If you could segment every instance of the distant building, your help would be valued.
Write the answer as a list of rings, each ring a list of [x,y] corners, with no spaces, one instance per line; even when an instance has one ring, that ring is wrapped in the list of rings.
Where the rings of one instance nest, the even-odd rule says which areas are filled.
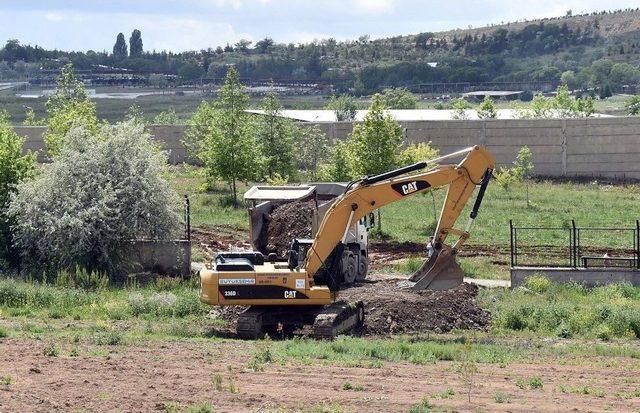
[[[517,100],[524,91],[476,91],[472,92],[462,93],[463,98],[468,100],[481,101],[487,96],[494,100]]]

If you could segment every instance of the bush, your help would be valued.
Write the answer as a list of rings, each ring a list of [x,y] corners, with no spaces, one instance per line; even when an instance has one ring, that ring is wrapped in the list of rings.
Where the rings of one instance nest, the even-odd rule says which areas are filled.
[[[14,241],[34,275],[79,267],[115,275],[121,272],[120,266],[129,241],[136,239],[170,239],[179,227],[180,216],[177,212],[178,199],[164,178],[166,158],[151,141],[150,135],[145,132],[142,125],[132,122],[125,122],[112,126],[104,125],[95,136],[82,128],[73,129],[66,137],[60,154],[35,180],[21,183],[8,209],[10,216],[16,221]]]
[[[551,281],[547,278],[543,276],[537,275],[527,277],[524,283],[525,287],[533,291],[538,293],[542,293],[546,291],[551,285]]]
[[[389,88],[383,90],[381,94],[382,99],[385,106],[390,109],[416,109],[418,101],[417,97],[412,93],[405,88]]]

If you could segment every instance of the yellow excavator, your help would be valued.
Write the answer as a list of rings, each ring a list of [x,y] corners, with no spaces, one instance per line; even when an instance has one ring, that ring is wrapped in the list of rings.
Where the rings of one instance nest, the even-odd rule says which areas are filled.
[[[345,237],[351,227],[377,209],[410,196],[448,185],[447,192],[436,230],[428,245],[429,257],[422,266],[410,279],[414,290],[429,289],[439,290],[452,288],[462,283],[463,273],[453,256],[469,236],[469,230],[477,214],[495,165],[494,157],[482,147],[474,146],[432,160],[424,161],[374,176],[368,176],[350,183],[325,214],[314,239],[293,239],[286,262],[257,252],[222,252],[217,255],[213,264],[200,270],[200,300],[211,305],[230,306],[250,306],[239,315],[237,330],[238,337],[252,339],[267,333],[289,331],[304,325],[313,325],[314,337],[331,339],[364,324],[365,309],[362,302],[350,303],[338,300],[341,279],[339,269],[344,250]],[[476,187],[480,187],[464,231],[453,227],[455,223]],[[448,236],[458,237],[451,246],[444,243]],[[448,160],[461,158],[459,163],[442,163]],[[406,217],[419,225],[418,217]]]

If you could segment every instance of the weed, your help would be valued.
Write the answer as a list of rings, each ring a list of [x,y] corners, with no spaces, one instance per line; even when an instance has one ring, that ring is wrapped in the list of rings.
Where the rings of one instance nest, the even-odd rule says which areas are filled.
[[[478,371],[476,363],[472,356],[472,347],[471,343],[467,341],[464,346],[464,347],[459,364],[456,366],[456,370],[464,383],[467,389],[468,402],[471,403],[471,394],[474,382],[473,383],[474,376]]]
[[[43,349],[43,355],[49,357],[58,357],[59,353],[59,350],[55,344],[51,342]]]
[[[230,377],[228,380],[228,389],[230,393],[235,394],[239,392],[239,389],[235,383]]]
[[[433,407],[427,397],[425,397],[418,403],[411,405],[408,411],[408,413],[422,413],[431,412]]]
[[[447,389],[441,392],[433,394],[432,397],[437,398],[444,399],[448,399],[452,398],[455,394],[455,391],[451,388],[447,388]]]
[[[5,388],[10,386],[12,382],[12,378],[10,375],[0,376],[0,386],[5,387]]]
[[[510,403],[510,398],[505,394],[499,391],[493,395],[493,398],[495,402],[500,404],[503,403]]]
[[[349,381],[345,381],[342,386],[342,389],[346,391],[350,390],[359,391],[364,391],[365,389],[363,385],[359,383],[352,383]]]
[[[574,389],[572,389],[572,392],[577,394],[592,395],[601,398],[605,397],[606,393],[603,389],[598,388],[589,386],[585,385]]]
[[[212,381],[214,389],[217,391],[222,391],[223,389],[223,379],[222,375],[218,374],[215,374],[213,377]]]
[[[107,332],[97,333],[93,335],[92,340],[95,345],[119,345],[122,341],[122,334],[116,331],[112,330]]]
[[[256,349],[252,360],[248,364],[249,369],[256,372],[260,371],[264,371],[264,366],[265,364],[273,362],[273,356],[271,348],[270,340],[266,339],[256,345]]]
[[[9,334],[8,332],[5,328],[1,327],[0,328],[0,338],[5,338],[9,336]]]
[[[205,401],[199,404],[195,404],[184,406],[180,406],[174,403],[166,404],[164,408],[165,413],[214,413],[216,410],[209,402]]]
[[[78,348],[77,347],[73,347],[70,352],[69,356],[72,357],[78,357],[80,353]]]
[[[529,379],[529,386],[533,389],[539,389],[543,388],[543,384],[542,379],[538,376],[534,376]]]
[[[518,378],[515,383],[518,388],[524,390],[526,387],[526,383],[523,378]]]

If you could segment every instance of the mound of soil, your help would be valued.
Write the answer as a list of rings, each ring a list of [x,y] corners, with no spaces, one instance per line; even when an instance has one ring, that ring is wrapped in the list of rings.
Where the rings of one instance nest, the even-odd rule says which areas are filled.
[[[454,289],[443,291],[410,291],[403,281],[393,280],[384,280],[376,282],[357,285],[340,292],[340,298],[350,300],[362,300],[365,305],[366,316],[363,334],[372,335],[383,335],[409,333],[420,333],[430,331],[441,333],[448,332],[455,328],[464,329],[483,329],[489,324],[491,316],[489,312],[478,307],[475,302],[478,291],[478,286],[464,283]]]
[[[266,245],[266,253],[276,253],[279,257],[284,258],[291,245],[292,241],[296,238],[311,238],[312,225],[315,208],[314,200],[305,202],[294,202],[282,204],[276,207],[265,220],[266,225],[262,232],[261,236],[260,245]]]

